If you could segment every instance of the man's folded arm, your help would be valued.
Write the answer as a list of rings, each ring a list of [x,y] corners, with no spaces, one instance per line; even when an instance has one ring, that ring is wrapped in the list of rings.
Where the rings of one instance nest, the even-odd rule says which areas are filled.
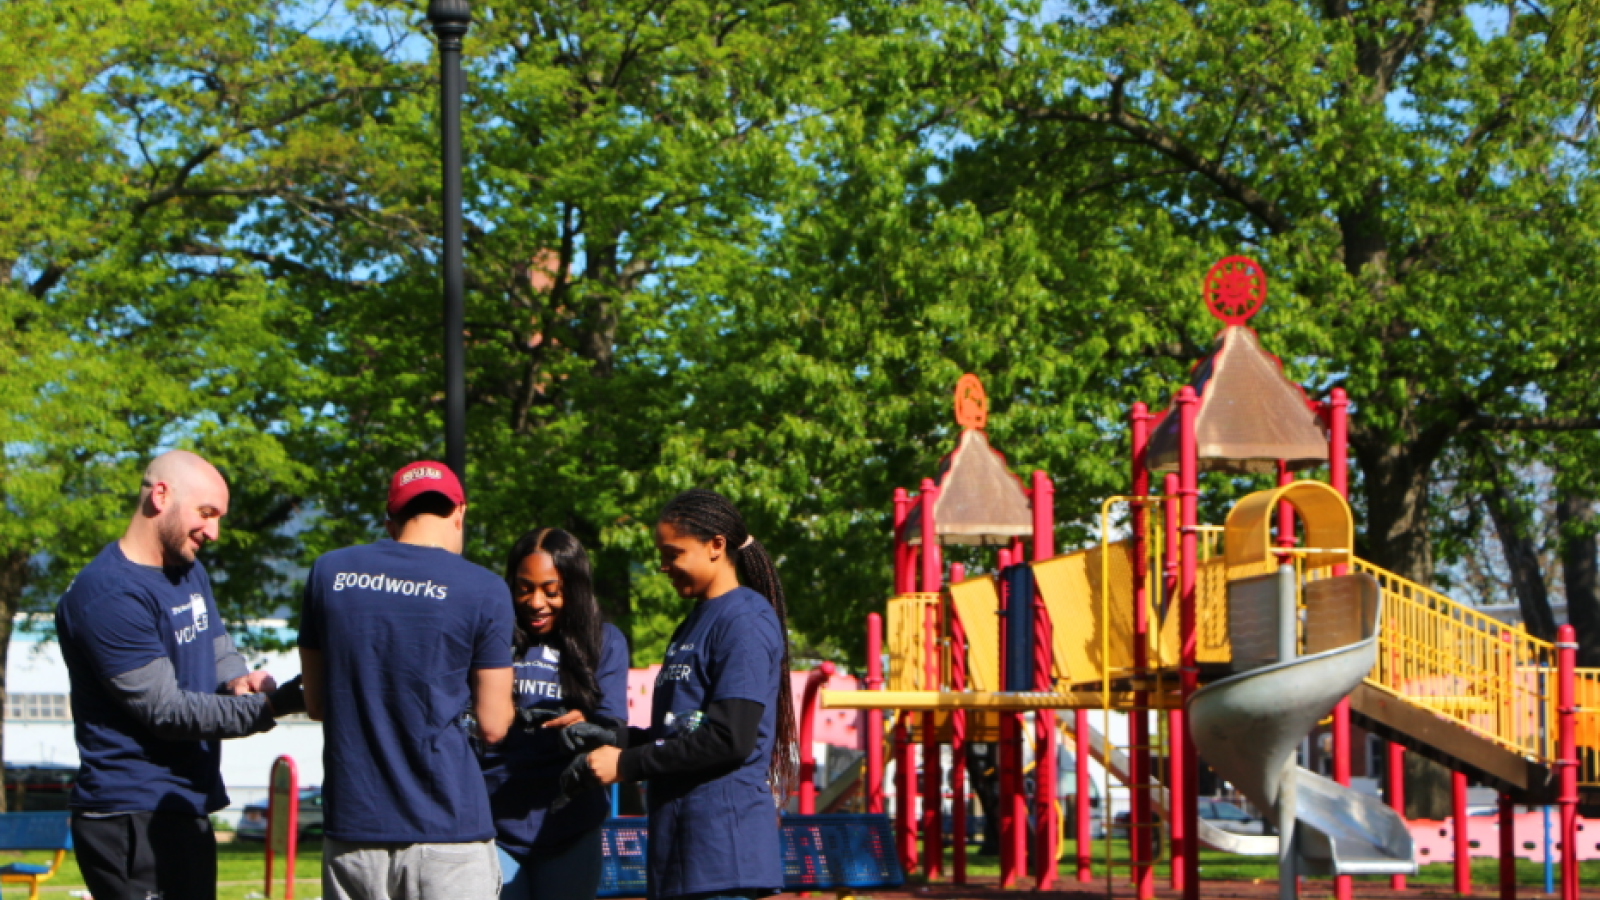
[[[202,740],[240,737],[269,730],[275,725],[272,709],[265,694],[248,694],[236,696],[186,691],[180,688],[170,659],[162,656],[141,667],[109,679],[108,684],[113,694],[132,717],[157,737],[170,740]]]

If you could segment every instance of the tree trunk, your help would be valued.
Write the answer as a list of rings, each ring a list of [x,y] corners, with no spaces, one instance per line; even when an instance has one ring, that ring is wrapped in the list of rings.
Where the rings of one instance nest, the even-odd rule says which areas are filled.
[[[1399,444],[1385,435],[1362,433],[1358,437],[1353,434],[1351,443],[1361,470],[1367,520],[1365,529],[1356,529],[1366,537],[1360,554],[1376,565],[1425,586],[1431,585],[1433,578],[1433,559],[1428,515],[1432,473],[1437,451],[1431,442],[1416,440]]]
[[[1533,526],[1527,510],[1507,485],[1509,476],[1501,462],[1486,452],[1482,456],[1489,488],[1483,494],[1510,573],[1513,588],[1526,630],[1541,640],[1554,641],[1556,634],[1556,621],[1550,605],[1539,548],[1532,536]]]
[[[8,653],[14,618],[20,606],[22,591],[26,584],[30,554],[22,550],[12,550],[0,555],[0,759],[4,759],[4,718],[7,705],[7,697],[5,677]],[[0,813],[7,812],[7,798],[4,790],[0,788]]]
[[[1421,819],[1442,820],[1450,818],[1453,812],[1453,795],[1450,771],[1443,766],[1416,753],[1409,752],[1404,755],[1405,801],[1405,817],[1409,820]]]
[[[1576,631],[1579,645],[1578,665],[1584,667],[1600,667],[1600,566],[1597,562],[1596,531],[1596,518],[1593,498],[1569,490],[1561,492],[1556,505],[1556,514],[1560,536],[1560,553],[1567,604],[1567,618]]]

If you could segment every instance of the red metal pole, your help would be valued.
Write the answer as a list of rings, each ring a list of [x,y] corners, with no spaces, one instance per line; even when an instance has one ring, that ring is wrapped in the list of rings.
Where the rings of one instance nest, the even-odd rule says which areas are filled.
[[[1131,795],[1130,836],[1131,876],[1134,884],[1136,900],[1150,900],[1154,895],[1152,831],[1146,827],[1151,821],[1150,773],[1151,767],[1149,705],[1149,691],[1135,691],[1134,709],[1130,717],[1129,787]],[[1148,516],[1145,501],[1135,500],[1132,505],[1133,615],[1133,654],[1135,675],[1143,682],[1148,680],[1149,666],[1148,642],[1149,638],[1146,529]],[[1142,497],[1149,495],[1150,476],[1147,466],[1147,455],[1150,415],[1144,402],[1135,402],[1131,412],[1131,479],[1133,496]]]
[[[1036,891],[1053,890],[1057,872],[1058,836],[1056,719],[1054,710],[1040,710],[1035,713],[1035,765]],[[1032,479],[1033,560],[1042,561],[1054,556],[1054,533],[1053,483],[1044,471],[1033,471]],[[1042,692],[1053,691],[1053,625],[1041,594],[1035,591],[1034,688]]]
[[[1498,798],[1499,862],[1499,883],[1501,900],[1515,900],[1517,883],[1516,878],[1515,809],[1511,796],[1501,793]]]
[[[1389,742],[1387,746],[1387,776],[1389,805],[1403,820],[1405,811],[1404,748],[1393,742]],[[1390,886],[1392,890],[1405,890],[1407,886],[1407,875],[1391,875]]]
[[[1278,547],[1292,547],[1295,543],[1295,512],[1293,506],[1288,503],[1279,503],[1277,512],[1278,516]],[[1277,476],[1277,485],[1281,487],[1292,483],[1294,479],[1285,460],[1276,460]]]
[[[1014,886],[1024,861],[1016,859],[1014,834],[1019,827],[1025,829],[1025,823],[1019,823],[1015,817],[1010,797],[1020,791],[1020,772],[1014,769],[1010,751],[1014,741],[1015,717],[1001,712],[998,716],[999,742],[996,759],[996,768],[999,785],[998,809],[996,813],[999,819],[999,858],[1001,874],[1001,888]],[[1009,589],[1003,579],[1000,586],[998,670],[1001,690],[1005,689],[1007,665]],[[1010,547],[998,549],[997,566],[1002,571],[1014,564]]]
[[[1185,706],[1198,688],[1196,594],[1198,551],[1198,458],[1195,426],[1198,410],[1198,399],[1192,387],[1184,386],[1179,393],[1177,402],[1180,416],[1180,592],[1179,596],[1180,630],[1180,686],[1182,701]],[[1184,785],[1183,797],[1185,900],[1198,900],[1198,758],[1188,720],[1185,715],[1181,737],[1183,747]]]
[[[272,891],[275,835],[277,834],[276,815],[285,815],[283,858],[286,878],[284,900],[293,900],[299,826],[298,816],[299,794],[297,765],[291,756],[284,755],[277,758],[270,769],[267,829],[265,837],[265,879],[264,896],[270,898]]]
[[[799,729],[799,792],[798,805],[800,815],[815,815],[815,780],[816,768],[814,748],[815,718],[817,714],[817,694],[820,689],[836,671],[833,663],[824,661],[807,676],[803,691],[801,717]]]
[[[1340,495],[1348,500],[1348,400],[1343,388],[1335,388],[1331,393],[1331,401],[1328,406],[1329,418],[1329,483]],[[1349,699],[1341,699],[1333,711],[1333,721],[1334,779],[1338,784],[1349,787],[1351,778],[1351,735]],[[1335,880],[1335,900],[1351,900],[1354,893],[1350,876],[1337,876]],[[1348,565],[1341,564],[1333,566],[1333,576],[1347,575]]]
[[[901,858],[902,868],[906,873],[915,871],[918,864],[918,854],[915,811],[914,764],[907,721],[908,713],[901,710],[897,716],[893,734],[896,771],[895,785],[896,795],[896,817],[895,824],[897,848]]]
[[[865,744],[867,772],[866,805],[867,813],[880,814],[884,813],[884,760],[883,755],[884,733],[883,710],[867,710]],[[883,628],[882,617],[876,613],[868,613],[867,618],[866,652],[867,656],[866,689],[873,691],[883,690],[884,685],[882,658]]]
[[[1093,811],[1091,806],[1089,761],[1091,752],[1089,737],[1089,712],[1084,709],[1076,709],[1074,713],[1075,795],[1075,836],[1076,876],[1079,883],[1092,881],[1092,827]]]
[[[1184,743],[1181,738],[1185,728],[1185,717],[1181,706],[1168,712],[1169,739],[1167,771],[1169,839],[1170,847],[1169,885],[1172,890],[1182,891],[1186,882],[1185,850],[1186,844],[1186,821],[1182,814],[1187,768],[1184,762]],[[1162,481],[1166,507],[1165,526],[1166,532],[1164,586],[1168,597],[1176,596],[1179,588],[1179,522],[1181,518],[1179,496],[1179,476],[1175,473],[1167,473]]]
[[[895,833],[897,847],[904,872],[914,872],[918,865],[917,826],[915,789],[916,785],[914,751],[910,740],[909,713],[901,710],[896,716],[893,734],[894,743],[896,806]],[[907,546],[902,593],[909,593],[915,589],[915,575],[922,547]]]
[[[1330,470],[1330,485],[1346,497],[1348,493],[1348,398],[1346,390],[1341,387],[1334,387],[1330,393],[1329,410]]]
[[[914,589],[911,573],[914,571],[913,548],[904,538],[903,527],[908,517],[912,501],[905,488],[895,488],[893,495],[894,554],[894,589],[897,594],[911,593]]]
[[[930,880],[941,876],[943,867],[942,774],[936,714],[930,711],[922,716],[923,746],[923,794],[922,827],[924,873]],[[922,543],[921,590],[925,593],[938,593],[942,586],[942,569],[934,511],[940,490],[932,479],[923,479],[921,486],[921,527]],[[938,610],[936,606],[926,608],[924,647],[924,684],[926,690],[939,690],[940,667]]]
[[[952,767],[948,778],[952,802],[952,883],[966,884],[967,825],[965,781],[966,729],[966,710],[952,710],[951,715],[951,745]],[[967,640],[960,617],[952,606],[949,615],[951,652],[950,691],[966,691]],[[952,585],[965,580],[964,565],[952,562],[950,566],[949,580]]]
[[[1578,900],[1580,856],[1577,851],[1578,760],[1576,738],[1576,654],[1578,649],[1575,630],[1569,623],[1558,628],[1557,642],[1558,696],[1558,757],[1559,779],[1561,891],[1562,900]]]
[[[1454,844],[1454,889],[1457,895],[1464,896],[1471,894],[1471,867],[1467,809],[1467,776],[1460,772],[1452,772],[1452,821]]]

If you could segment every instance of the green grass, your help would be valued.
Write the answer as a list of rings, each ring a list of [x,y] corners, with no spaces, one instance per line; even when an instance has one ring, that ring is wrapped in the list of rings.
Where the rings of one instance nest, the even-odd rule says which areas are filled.
[[[1277,865],[1269,858],[1239,856],[1206,850],[1201,850],[1201,879],[1275,882]],[[1408,881],[1412,885],[1452,886],[1454,881],[1454,866],[1449,863],[1423,865]],[[1489,893],[1498,883],[1498,860],[1490,858],[1474,858],[1472,864],[1472,883],[1476,889]],[[975,846],[969,852],[967,869],[970,876],[999,877],[998,859],[994,856],[977,854]],[[1518,859],[1516,865],[1519,886],[1543,887],[1543,864]],[[1112,864],[1115,877],[1120,880],[1128,878],[1128,843],[1124,840],[1111,841]],[[1600,861],[1580,863],[1580,884],[1600,884]],[[1105,843],[1095,842],[1092,869],[1096,882],[1105,879]],[[1076,871],[1072,846],[1070,842],[1060,868],[1063,878],[1071,878]],[[1158,880],[1164,884],[1170,868],[1164,858],[1157,865]],[[1387,876],[1359,876],[1354,880],[1387,884]],[[950,855],[947,850],[945,857],[946,881],[950,870]]]
[[[218,845],[218,900],[240,900],[263,891],[264,849],[261,842],[237,842]],[[1201,851],[1202,879],[1272,882],[1276,878],[1276,868],[1270,860]],[[321,896],[320,878],[322,850],[320,839],[300,844],[296,863],[296,896],[305,900]],[[63,897],[67,891],[84,887],[74,856],[69,853],[58,874],[42,886],[45,893]],[[1474,859],[1472,867],[1475,892],[1488,896],[1498,882],[1498,861],[1491,859]],[[1449,863],[1425,865],[1410,881],[1415,885],[1446,886],[1453,884],[1453,868]],[[999,877],[997,858],[976,853],[975,846],[969,849],[968,872],[972,877]],[[1517,860],[1518,884],[1529,887],[1543,886],[1542,864]],[[1127,878],[1128,842],[1120,840],[1111,842],[1114,873],[1119,880]],[[22,853],[0,851],[0,864],[18,861],[48,863],[54,854],[38,851]],[[1600,882],[1600,861],[1580,863],[1580,883],[1592,885]],[[1096,842],[1092,865],[1096,881],[1104,879],[1105,844]],[[1070,856],[1061,863],[1062,887],[1070,890],[1075,867]],[[6,885],[0,895],[7,899],[26,896],[26,885]],[[281,861],[276,864],[274,898],[282,898],[283,871]],[[1168,871],[1165,859],[1157,865],[1158,877],[1163,884]],[[1355,880],[1385,883],[1387,878],[1362,877]],[[945,855],[946,881],[949,873],[950,854]],[[921,883],[921,878],[911,878],[911,883]]]
[[[264,845],[259,841],[218,844],[218,900],[242,900],[251,894],[260,895],[263,889],[264,869]],[[320,840],[308,840],[298,846],[296,864],[296,900],[319,897],[322,893],[320,883],[322,845]],[[42,893],[64,897],[68,891],[82,889],[84,883],[74,855],[69,852],[58,873],[41,885]],[[46,851],[0,852],[0,864],[21,861],[48,864],[54,854]],[[7,884],[0,895],[7,899],[27,896],[27,885]],[[274,863],[275,875],[274,900],[283,896],[283,863],[279,860]]]

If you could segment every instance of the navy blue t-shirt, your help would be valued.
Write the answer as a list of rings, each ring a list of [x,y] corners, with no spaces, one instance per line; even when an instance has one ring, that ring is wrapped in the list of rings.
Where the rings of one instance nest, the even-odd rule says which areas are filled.
[[[558,776],[573,758],[561,745],[558,728],[524,732],[519,720],[505,740],[485,754],[482,763],[499,845],[519,858],[531,851],[557,847],[603,824],[609,813],[609,802],[603,790],[586,791],[555,812],[548,809],[558,790]],[[600,695],[599,708],[588,716],[588,721],[627,724],[628,651],[622,633],[608,623],[602,627],[602,644],[595,673]],[[519,708],[555,709],[564,707],[559,677],[560,651],[549,644],[533,644],[515,664],[514,697]]]
[[[57,604],[56,627],[71,684],[71,702],[81,766],[69,805],[76,809],[105,812],[162,811],[204,815],[229,805],[220,773],[220,742],[215,740],[165,740],[149,734],[117,701],[105,682],[165,657],[171,661],[180,690],[213,694],[219,689],[213,638],[224,633],[207,574],[200,563],[169,569],[136,564],[127,559],[117,542],[109,543],[78,575]]]
[[[771,602],[754,591],[741,587],[699,603],[674,634],[653,690],[651,736],[658,741],[670,740],[699,726],[705,706],[716,700],[745,699],[764,705],[755,749],[737,770],[722,775],[658,776],[650,781],[649,897],[666,898],[728,890],[780,891],[783,885],[778,810],[768,780],[768,769],[775,741],[779,690],[788,689],[782,667],[784,636]]]
[[[324,670],[324,774],[325,834],[349,842],[460,843],[492,839],[494,830],[482,777],[459,717],[471,706],[470,672],[510,667],[513,612],[509,589],[496,575],[446,550],[386,541],[329,552],[314,562],[307,584],[298,645],[322,653]]]

